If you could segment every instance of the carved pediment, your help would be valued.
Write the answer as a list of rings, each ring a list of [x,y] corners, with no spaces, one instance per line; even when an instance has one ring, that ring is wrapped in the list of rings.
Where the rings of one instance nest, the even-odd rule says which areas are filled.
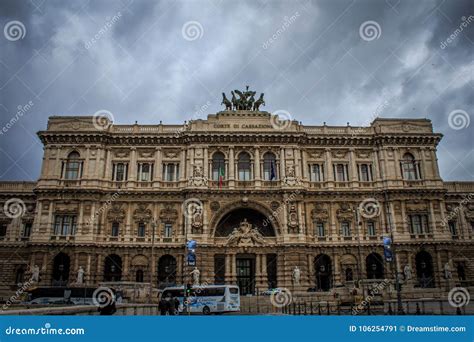
[[[165,223],[173,223],[177,220],[178,216],[178,212],[176,209],[175,210],[171,204],[167,204],[160,212],[160,220]]]
[[[265,245],[265,241],[262,235],[257,228],[252,228],[252,224],[248,223],[246,219],[244,219],[237,228],[234,228],[233,232],[228,236],[227,243],[228,246],[240,246],[247,247],[258,245]]]
[[[352,220],[354,216],[353,210],[352,209],[349,203],[344,203],[346,202],[339,204],[339,208],[336,212],[336,215],[339,221],[340,220]]]
[[[311,212],[311,217],[314,222],[314,220],[323,221],[327,221],[329,218],[329,212],[327,209],[320,206],[315,206],[315,207]]]
[[[148,210],[146,204],[139,204],[137,210],[136,208],[133,214],[133,220],[137,222],[149,222],[152,218],[152,212],[149,208]]]
[[[108,211],[107,216],[107,220],[111,222],[118,222],[122,223],[126,215],[126,214],[124,209],[122,209],[120,204],[113,204],[111,209]]]

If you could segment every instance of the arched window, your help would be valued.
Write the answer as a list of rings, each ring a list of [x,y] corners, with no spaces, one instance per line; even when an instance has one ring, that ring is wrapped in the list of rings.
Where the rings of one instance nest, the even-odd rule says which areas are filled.
[[[165,255],[159,258],[158,265],[158,285],[162,288],[168,286],[175,285],[177,276],[176,275],[176,260],[173,256],[169,255]]]
[[[419,166],[415,159],[413,155],[409,153],[406,153],[403,157],[401,164],[402,171],[403,177],[406,180],[416,180],[421,178],[419,170]]]
[[[112,255],[108,255],[105,259],[104,268],[104,280],[107,281],[120,281],[122,276],[122,261],[121,257],[115,254],[110,254]]]
[[[66,254],[62,252],[55,256],[53,263],[53,272],[52,276],[53,282],[53,286],[65,286],[67,283],[69,278],[70,262],[70,257]]]
[[[143,269],[142,271],[141,269],[136,271],[136,279],[135,281],[140,283],[144,281],[144,274]]]
[[[384,265],[382,257],[377,253],[372,253],[367,256],[366,261],[367,278],[370,279],[382,279],[384,276]]]
[[[419,285],[422,288],[430,288],[435,287],[434,278],[434,273],[432,256],[428,252],[424,251],[421,251],[415,255],[417,279],[418,277]]]
[[[216,152],[213,156],[212,161],[212,180],[215,181],[220,181],[225,179],[225,158],[224,154],[220,152]]]
[[[81,162],[79,153],[75,151],[74,151],[69,154],[65,165],[65,169],[64,178],[72,180],[81,178],[82,168],[82,162]]]
[[[328,255],[320,254],[315,258],[314,263],[315,267],[316,283],[316,287],[318,291],[328,291],[332,286],[332,274],[331,259]]]
[[[21,267],[17,269],[15,279],[15,283],[18,287],[18,284],[22,284],[24,282],[25,270],[25,269],[22,265]]]
[[[353,269],[349,267],[345,269],[345,280],[348,281],[353,281]]]
[[[276,158],[274,154],[270,152],[266,152],[264,156],[263,161],[263,176],[264,180],[268,181],[271,180],[275,180],[277,179],[277,175]]]
[[[250,156],[247,152],[243,152],[239,154],[238,163],[238,172],[239,180],[243,180],[246,181],[251,179],[251,165]]]

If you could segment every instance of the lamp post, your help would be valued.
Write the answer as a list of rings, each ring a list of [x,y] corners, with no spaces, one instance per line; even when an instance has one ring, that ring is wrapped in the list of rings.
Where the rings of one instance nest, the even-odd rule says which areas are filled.
[[[390,205],[388,199],[388,194],[386,190],[384,192],[384,197],[386,209],[387,222],[388,228],[390,234],[391,242],[391,247],[393,258],[395,278],[395,283],[397,294],[397,311],[399,315],[404,315],[401,294],[401,286],[399,276],[398,264],[397,259],[397,254],[395,250],[394,237],[393,230],[392,215]]]
[[[151,224],[152,228],[152,238],[150,264],[152,268],[154,263],[154,261],[153,263],[154,257],[154,251],[155,233],[157,225],[157,224],[155,219],[153,219]],[[154,301],[152,299],[153,279],[153,274],[154,270],[152,269],[151,268],[150,276],[149,295],[149,302],[150,304]]]

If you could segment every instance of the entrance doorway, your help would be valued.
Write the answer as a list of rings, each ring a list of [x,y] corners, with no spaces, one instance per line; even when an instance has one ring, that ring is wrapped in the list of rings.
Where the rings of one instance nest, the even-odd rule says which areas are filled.
[[[237,278],[237,285],[239,286],[241,295],[253,294],[255,291],[255,258],[236,258]]]

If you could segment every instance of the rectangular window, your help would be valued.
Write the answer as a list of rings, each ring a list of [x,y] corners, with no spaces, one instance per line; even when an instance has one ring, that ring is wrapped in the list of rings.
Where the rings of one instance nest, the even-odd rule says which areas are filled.
[[[323,170],[323,165],[321,164],[310,164],[309,167],[310,181],[313,182],[320,182],[324,181]]]
[[[367,232],[368,236],[376,236],[376,231],[375,222],[371,221],[368,221],[367,224]]]
[[[165,163],[163,166],[163,180],[169,182],[174,181],[178,181],[179,179],[179,164],[177,163]]]
[[[145,223],[141,222],[138,225],[138,237],[145,237],[145,232],[146,228],[145,227]]]
[[[344,181],[348,181],[348,165],[346,164],[336,164],[334,165],[333,166],[334,176],[335,180],[340,182]]]
[[[25,223],[23,227],[22,237],[26,238],[30,237],[32,229],[32,223],[30,222],[26,223]]]
[[[0,239],[2,239],[6,236],[7,230],[7,224],[3,223],[1,224],[0,225]]]
[[[449,221],[448,223],[449,229],[451,233],[452,237],[457,237],[457,231],[456,222],[454,221]]]
[[[172,236],[172,224],[168,223],[166,223],[164,229],[164,237],[167,238],[171,238]]]
[[[76,231],[77,220],[77,216],[75,215],[56,215],[55,217],[53,229],[54,231],[54,235],[60,235],[64,236],[75,235]]]
[[[138,172],[137,177],[139,181],[151,181],[153,176],[152,177],[153,164],[149,163],[139,163],[138,166]]]
[[[410,226],[410,230],[412,234],[423,234],[428,233],[430,232],[429,227],[428,215],[421,215],[415,214],[417,215],[409,215]]]
[[[114,222],[112,223],[111,236],[116,237],[120,236],[119,235],[120,226],[119,222]]]
[[[82,166],[82,161],[69,160],[66,162],[66,166],[65,179],[71,180],[78,179],[79,179],[80,171],[80,170]]]
[[[350,223],[348,222],[342,222],[341,225],[342,235],[345,237],[349,237],[351,236]]]
[[[115,163],[113,166],[113,180],[116,181],[125,181],[128,177],[128,164],[124,163]]]
[[[368,182],[373,180],[372,173],[372,165],[368,164],[359,164],[358,172],[359,176],[359,181]]]
[[[321,237],[325,237],[325,227],[324,222],[316,222],[316,236]]]

